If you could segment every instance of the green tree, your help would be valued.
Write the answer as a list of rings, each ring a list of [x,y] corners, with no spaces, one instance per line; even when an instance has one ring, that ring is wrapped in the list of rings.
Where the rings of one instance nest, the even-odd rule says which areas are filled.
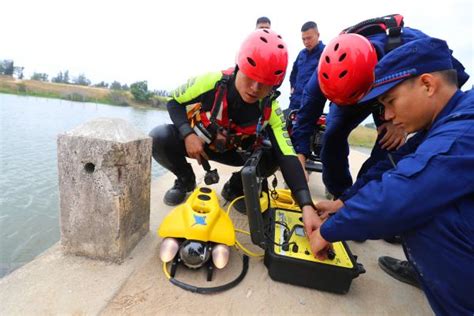
[[[63,73],[60,71],[57,75],[57,76],[52,78],[51,81],[55,83],[62,83],[63,81]]]
[[[89,79],[88,80],[84,74],[80,74],[79,76],[73,79],[73,83],[77,85],[88,86],[92,83],[91,82]]]
[[[23,73],[24,67],[14,67],[14,72],[17,78],[21,80],[24,78],[24,74]]]
[[[119,84],[121,83],[117,81],[113,81],[110,85],[110,89],[113,90],[121,90],[122,88],[121,84]]]
[[[152,93],[149,92],[148,89],[147,81],[141,81],[133,83],[130,86],[130,90],[132,94],[137,101],[145,102],[149,100]]]
[[[94,83],[93,87],[102,88],[108,88],[109,84],[103,81],[100,82],[95,84]]]
[[[52,78],[51,81],[55,83],[64,83],[68,84],[70,83],[69,80],[70,80],[69,76],[69,72],[67,69],[64,73],[60,71],[57,76]]]
[[[1,60],[0,63],[0,75],[14,76],[13,75],[15,69],[13,60]]]
[[[48,80],[48,74],[44,73],[40,73],[34,72],[30,79],[32,80],[41,81],[47,82]]]
[[[63,83],[69,84],[70,83],[69,72],[67,69],[64,73],[63,78]]]
[[[169,91],[165,90],[154,90],[154,94],[158,96],[167,97],[171,96],[170,95]]]

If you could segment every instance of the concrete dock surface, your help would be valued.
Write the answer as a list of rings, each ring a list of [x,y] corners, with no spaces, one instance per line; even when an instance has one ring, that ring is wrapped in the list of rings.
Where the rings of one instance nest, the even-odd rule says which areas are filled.
[[[329,293],[273,281],[269,276],[261,258],[250,258],[249,270],[242,282],[228,291],[208,295],[194,294],[171,284],[164,274],[158,252],[160,240],[156,232],[162,220],[172,208],[162,202],[164,194],[174,181],[174,176],[169,173],[152,182],[150,232],[136,247],[125,262],[120,265],[73,256],[64,255],[58,243],[31,262],[0,280],[0,315],[133,315],[216,314],[222,315],[261,314],[392,315],[429,315],[433,314],[422,291],[412,286],[400,282],[390,277],[378,267],[377,260],[379,256],[386,255],[405,259],[401,245],[393,245],[381,240],[359,243],[347,241],[352,253],[358,256],[358,262],[363,264],[367,272],[353,280],[349,293],[342,295]],[[242,267],[242,252],[232,249],[229,265],[223,269],[215,271],[212,282],[207,282],[205,269],[191,270],[179,268],[176,278],[194,285],[206,287],[222,285],[236,278]],[[315,200],[324,199],[324,189],[319,172],[310,175],[310,187]],[[352,174],[356,175],[367,155],[353,150],[350,157]],[[210,187],[220,193],[222,186],[235,168],[219,165],[220,182]],[[237,228],[248,229],[247,217],[231,210],[231,216]],[[263,251],[252,245],[246,235],[237,234],[237,239],[257,253]],[[198,185],[204,185],[204,172],[201,167],[194,164]],[[213,168],[219,164],[211,162]],[[281,180],[278,187],[284,186]]]

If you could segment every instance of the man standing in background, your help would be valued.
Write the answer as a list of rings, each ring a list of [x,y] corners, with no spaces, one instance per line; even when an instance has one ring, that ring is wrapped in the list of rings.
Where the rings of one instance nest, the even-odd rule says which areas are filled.
[[[270,29],[271,27],[271,22],[269,18],[264,16],[260,17],[259,17],[256,22],[256,29]]]
[[[302,35],[302,40],[305,47],[304,49],[300,51],[294,63],[290,76],[291,93],[290,98],[290,103],[288,112],[299,109],[300,107],[303,91],[306,84],[309,80],[312,74],[314,73],[319,61],[322,52],[325,46],[319,39],[319,35],[317,25],[314,21],[309,21],[304,23],[301,29]]]

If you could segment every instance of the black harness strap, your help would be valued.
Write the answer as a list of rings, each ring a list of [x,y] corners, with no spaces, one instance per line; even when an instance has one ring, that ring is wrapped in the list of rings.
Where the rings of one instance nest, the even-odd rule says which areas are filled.
[[[402,44],[401,38],[402,28],[404,23],[403,22],[403,17],[399,26],[394,16],[391,16],[387,19],[385,19],[387,28],[386,31],[388,38],[388,40],[385,46],[386,53],[398,47]]]
[[[384,49],[386,53],[396,48],[402,44],[401,35],[403,26],[404,26],[403,16],[396,14],[380,17],[366,20],[361,22],[342,31],[342,33],[354,33],[359,34],[366,37],[372,35],[383,33],[387,33],[388,39]]]
[[[273,101],[277,99],[281,95],[280,91],[274,89],[269,96],[262,100],[260,109],[261,113],[256,129],[256,140],[252,149],[253,150],[260,148],[262,146],[264,138],[263,132],[262,130],[266,121],[268,121],[271,114],[271,110]]]
[[[227,90],[227,86],[232,76],[227,74],[224,74],[217,84],[217,90],[218,88],[217,96],[211,111],[210,124],[208,127],[208,129],[211,134],[211,135],[213,139],[221,127],[218,124],[216,120],[220,110],[224,96]]]

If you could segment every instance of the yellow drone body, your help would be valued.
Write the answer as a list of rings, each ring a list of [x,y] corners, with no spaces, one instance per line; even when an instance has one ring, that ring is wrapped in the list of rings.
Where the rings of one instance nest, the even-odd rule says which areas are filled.
[[[167,215],[161,225],[158,231],[158,235],[163,238],[181,238],[206,242],[212,242],[232,246],[235,244],[235,233],[233,224],[227,213],[221,208],[215,191],[206,187],[202,187],[195,190],[190,196],[185,203],[178,206]]]

